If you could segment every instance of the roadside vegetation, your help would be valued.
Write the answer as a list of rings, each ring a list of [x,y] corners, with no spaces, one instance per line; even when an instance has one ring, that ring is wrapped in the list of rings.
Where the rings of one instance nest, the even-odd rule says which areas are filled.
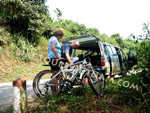
[[[84,87],[74,88],[73,87],[72,92],[70,95],[66,93],[61,93],[60,95],[54,96],[48,96],[44,98],[38,99],[30,100],[31,103],[29,103],[28,108],[29,112],[43,113],[47,112],[46,113],[54,112],[57,113],[72,113],[70,112],[76,113],[80,112],[81,113],[127,113],[148,113],[147,104],[144,100],[143,102],[140,100],[145,99],[141,96],[140,91],[135,90],[137,88],[123,87],[128,85],[126,83],[124,86],[122,81],[130,81],[130,84],[135,83],[133,84],[138,84],[139,82],[138,78],[135,79],[135,76],[137,75],[133,75],[133,77],[126,77],[119,79],[117,79],[113,81],[107,82],[105,93],[104,97],[96,97],[95,95],[89,86]],[[123,80],[118,84],[117,82],[120,80]],[[140,86],[139,89],[140,90]]]
[[[60,112],[58,111],[64,110],[64,112],[76,112],[79,110],[89,112],[120,112],[145,112],[150,111],[150,75],[150,32],[149,23],[145,23],[143,26],[143,34],[138,36],[130,35],[128,39],[123,39],[119,33],[114,34],[110,37],[105,34],[101,34],[99,30],[95,28],[87,28],[84,24],[80,24],[71,20],[65,20],[61,19],[62,14],[61,10],[57,8],[55,12],[58,18],[57,20],[53,20],[48,10],[44,0],[35,0],[37,1],[29,0],[0,0],[0,64],[0,83],[7,82],[11,82],[18,78],[26,78],[26,80],[32,80],[38,72],[44,69],[49,69],[49,67],[43,67],[42,64],[46,63],[44,59],[48,56],[48,40],[51,35],[52,37],[52,31],[56,28],[63,28],[65,34],[63,38],[67,38],[87,34],[92,34],[100,38],[101,41],[117,46],[123,49],[127,56],[129,49],[134,48],[136,51],[136,55],[138,60],[138,64],[132,69],[139,69],[143,71],[135,75],[130,76],[132,77],[123,78],[138,84],[139,90],[137,91],[120,86],[116,84],[108,83],[105,92],[106,96],[103,98],[96,98],[88,88],[83,88],[75,89],[71,95],[63,95],[55,97],[47,97],[44,99],[37,100],[42,102],[39,107],[32,106],[34,107],[29,110],[37,112],[48,112],[56,110],[55,112]]]

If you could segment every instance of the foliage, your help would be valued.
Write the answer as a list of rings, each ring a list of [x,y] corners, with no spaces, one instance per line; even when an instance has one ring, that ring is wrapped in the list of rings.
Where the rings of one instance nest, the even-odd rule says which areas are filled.
[[[17,60],[21,60],[27,62],[33,60],[35,56],[36,52],[36,51],[35,47],[31,44],[30,45],[29,41],[22,36],[21,36],[18,34],[11,36],[13,37],[14,47],[13,45],[14,53],[15,57],[16,55]]]
[[[52,36],[52,30],[53,28],[52,27],[54,22],[53,21],[50,16],[51,15],[49,15],[46,20],[45,25],[43,28],[43,32],[42,35],[48,39],[50,39],[48,38]],[[39,40],[39,42],[40,42],[40,41]]]
[[[148,86],[150,82],[150,70],[149,72],[150,68],[150,48],[149,50],[150,46],[150,34],[149,27],[149,23],[145,23],[143,28],[144,32],[144,34],[142,35],[137,36],[139,37],[132,36],[136,41],[137,42],[137,46],[135,48],[137,54],[137,58],[139,62],[138,63],[138,68],[142,69],[143,71],[142,70],[143,74],[143,78],[142,82],[143,80],[143,85],[147,88],[149,88],[150,86]]]
[[[10,34],[7,32],[9,31],[7,31],[2,27],[0,27],[0,46],[1,46],[7,45],[10,41],[9,42]]]
[[[104,37],[104,40],[105,42],[115,46],[120,47],[115,38],[108,37]]]
[[[87,28],[87,34],[92,34],[96,36],[99,36],[100,34],[98,29],[94,28]]]
[[[60,9],[59,8],[55,8],[57,9],[53,11],[57,14],[58,20],[60,20],[62,16],[62,13]]]
[[[9,27],[10,30],[12,34],[19,33],[20,33],[31,42],[39,43],[38,42],[39,36],[41,33],[42,28],[45,24],[45,21],[47,17],[47,10],[43,2],[43,0],[38,0],[38,2],[34,0],[14,0],[1,0],[0,3],[0,25]]]
[[[114,84],[111,82],[107,82],[107,86],[105,90],[105,95],[102,99],[102,97],[96,97],[95,95],[89,86],[83,87],[73,88],[71,94],[63,93],[60,94],[55,96],[50,96],[50,95],[40,100],[42,100],[42,102],[37,103],[39,104],[38,107],[34,107],[30,112],[39,112],[37,113],[46,112],[58,112],[69,113],[71,112],[76,113],[80,112],[82,113],[86,112],[89,113],[91,112],[96,113],[103,112],[107,113],[112,112],[116,113],[117,112],[126,113],[143,112],[144,110],[146,111],[148,110],[140,106],[143,104],[135,97],[138,97],[139,99],[140,96],[138,91],[134,91],[134,89],[125,88],[116,84]],[[131,82],[138,81],[140,80],[135,80],[134,77],[127,77],[123,80],[128,80]],[[116,83],[119,80],[115,80]],[[35,104],[35,102],[33,102],[31,103]],[[39,100],[40,99],[37,99],[35,100]]]
[[[64,38],[67,38],[76,36],[88,34],[92,34],[98,36],[100,35],[99,30],[95,28],[88,28],[83,24],[79,24],[78,22],[74,22],[71,20],[65,20],[61,19],[59,20],[54,22],[54,24],[52,26],[53,30],[59,27],[64,29]]]
[[[86,99],[85,101],[84,99],[86,98],[84,97],[88,98],[87,96],[91,95],[91,94],[93,95],[94,94],[91,89],[88,88],[90,87],[80,87],[78,88],[74,88],[73,87],[72,92],[71,94],[67,94],[67,92],[63,93],[62,93],[58,95],[53,96],[49,95],[48,96],[44,98],[44,107],[40,107],[35,110],[39,112],[39,113],[42,112],[69,112],[73,111],[75,112],[80,108],[81,108],[83,107],[79,105],[84,105],[84,106],[88,104]],[[45,105],[46,102],[47,108]]]
[[[143,32],[144,31],[142,35],[137,36],[137,37],[132,34],[131,36],[136,40],[136,44],[137,44],[135,48],[136,52],[136,54],[138,62],[137,68],[143,71],[140,74],[141,78],[140,76],[140,84],[142,88],[141,93],[141,95],[144,95],[145,99],[144,97],[144,102],[145,100],[147,104],[150,104],[150,102],[147,103],[147,102],[150,98],[150,83],[149,85],[150,81],[150,48],[149,50],[150,46],[150,23],[145,23],[143,28]]]
[[[135,112],[149,111],[149,106],[147,106],[147,103],[143,102],[144,97],[142,96],[140,92],[141,88],[140,83],[141,76],[138,72],[138,74],[132,74],[132,76],[127,76],[123,78],[117,79],[116,79],[113,81],[108,82],[106,87],[105,94],[107,94],[108,97],[110,97],[115,100],[118,101],[119,106],[120,105],[127,106],[131,107],[132,105],[132,109],[135,105],[136,107],[134,111]],[[148,101],[150,102],[149,99]],[[138,87],[135,87],[136,86]]]
[[[117,34],[113,34],[112,33],[111,38],[120,37],[120,34],[118,32]]]

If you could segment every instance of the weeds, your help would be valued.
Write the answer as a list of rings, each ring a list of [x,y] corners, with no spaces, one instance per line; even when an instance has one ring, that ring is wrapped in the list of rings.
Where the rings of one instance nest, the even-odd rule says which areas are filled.
[[[10,42],[9,38],[10,40],[10,34],[7,32],[9,31],[7,31],[2,27],[0,27],[0,46],[2,46],[6,45]]]
[[[43,103],[44,104],[40,107],[36,108],[35,112],[40,113],[50,112],[73,113],[79,113],[77,112],[83,113],[87,113],[91,112],[96,113],[139,113],[143,112],[148,113],[148,109],[144,107],[145,105],[144,101],[142,101],[142,97],[140,93],[140,91],[136,91],[136,90],[125,87],[122,85],[115,84],[110,81],[110,82],[107,83],[107,86],[105,90],[105,96],[103,97],[96,97],[90,87],[84,87],[74,88],[73,87],[72,92],[69,96],[67,93],[61,93],[60,95],[54,96],[48,96],[42,99]],[[137,76],[136,80],[134,76],[130,76],[132,77],[128,77],[120,78],[123,80],[138,83],[138,78]],[[120,79],[116,79],[118,80],[114,80],[115,83]]]
[[[113,85],[112,87],[109,87],[110,85],[106,88],[105,96],[103,98],[101,97],[96,97],[90,87],[84,87],[74,88],[72,89],[72,93],[69,95],[65,93],[61,93],[60,95],[54,96],[48,96],[42,99],[43,103],[44,104],[40,106],[42,107],[35,108],[37,109],[33,112],[42,113],[48,112],[55,113],[59,112],[62,113],[79,113],[77,112],[83,113],[87,113],[91,112],[98,113],[120,113],[133,113],[140,112],[140,111],[136,105],[132,105],[124,103],[123,102],[127,100],[125,100],[121,99],[126,97],[121,97],[121,93],[119,96],[119,90],[116,90],[114,93],[113,91],[115,87],[112,89]],[[112,92],[110,93],[108,95],[108,92]],[[112,83],[108,83],[110,84]],[[122,103],[124,104],[121,104]]]
[[[28,41],[23,37],[19,35],[13,35],[14,44],[15,42],[13,49],[14,47],[14,54],[16,57],[18,61],[19,59],[26,62],[33,60],[36,53],[36,50],[33,45],[28,42],[30,41]]]

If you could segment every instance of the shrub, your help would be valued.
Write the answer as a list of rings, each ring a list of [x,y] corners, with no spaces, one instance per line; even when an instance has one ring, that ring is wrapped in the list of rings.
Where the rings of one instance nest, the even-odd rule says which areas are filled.
[[[141,69],[143,71],[140,74],[141,78],[140,76],[140,84],[142,88],[141,93],[141,94],[144,98],[144,101],[145,105],[148,109],[149,111],[150,109],[150,108],[147,107],[149,107],[148,104],[150,104],[150,100],[149,102],[150,96],[150,83],[149,85],[150,81],[150,48],[149,50],[150,46],[150,23],[145,23],[143,28],[144,32],[143,34],[136,37],[133,34],[132,36],[136,41],[137,42],[137,46],[135,48],[137,56],[138,63],[137,68]]]
[[[36,50],[34,46],[31,44],[30,44],[28,40],[24,39],[24,37],[19,35],[13,35],[13,38],[14,42],[13,40],[14,44],[14,55],[16,56],[17,60],[21,60],[27,62],[33,60],[36,54]]]
[[[4,28],[0,27],[0,46],[4,46],[4,45],[8,44],[10,36],[9,34]]]

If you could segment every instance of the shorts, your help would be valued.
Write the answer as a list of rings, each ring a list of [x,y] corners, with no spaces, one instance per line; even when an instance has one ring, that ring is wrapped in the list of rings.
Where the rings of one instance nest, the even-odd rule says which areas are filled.
[[[55,58],[51,58],[47,59],[51,68],[51,70],[59,70],[61,66],[64,66],[65,64],[65,62],[63,61],[61,61]]]

